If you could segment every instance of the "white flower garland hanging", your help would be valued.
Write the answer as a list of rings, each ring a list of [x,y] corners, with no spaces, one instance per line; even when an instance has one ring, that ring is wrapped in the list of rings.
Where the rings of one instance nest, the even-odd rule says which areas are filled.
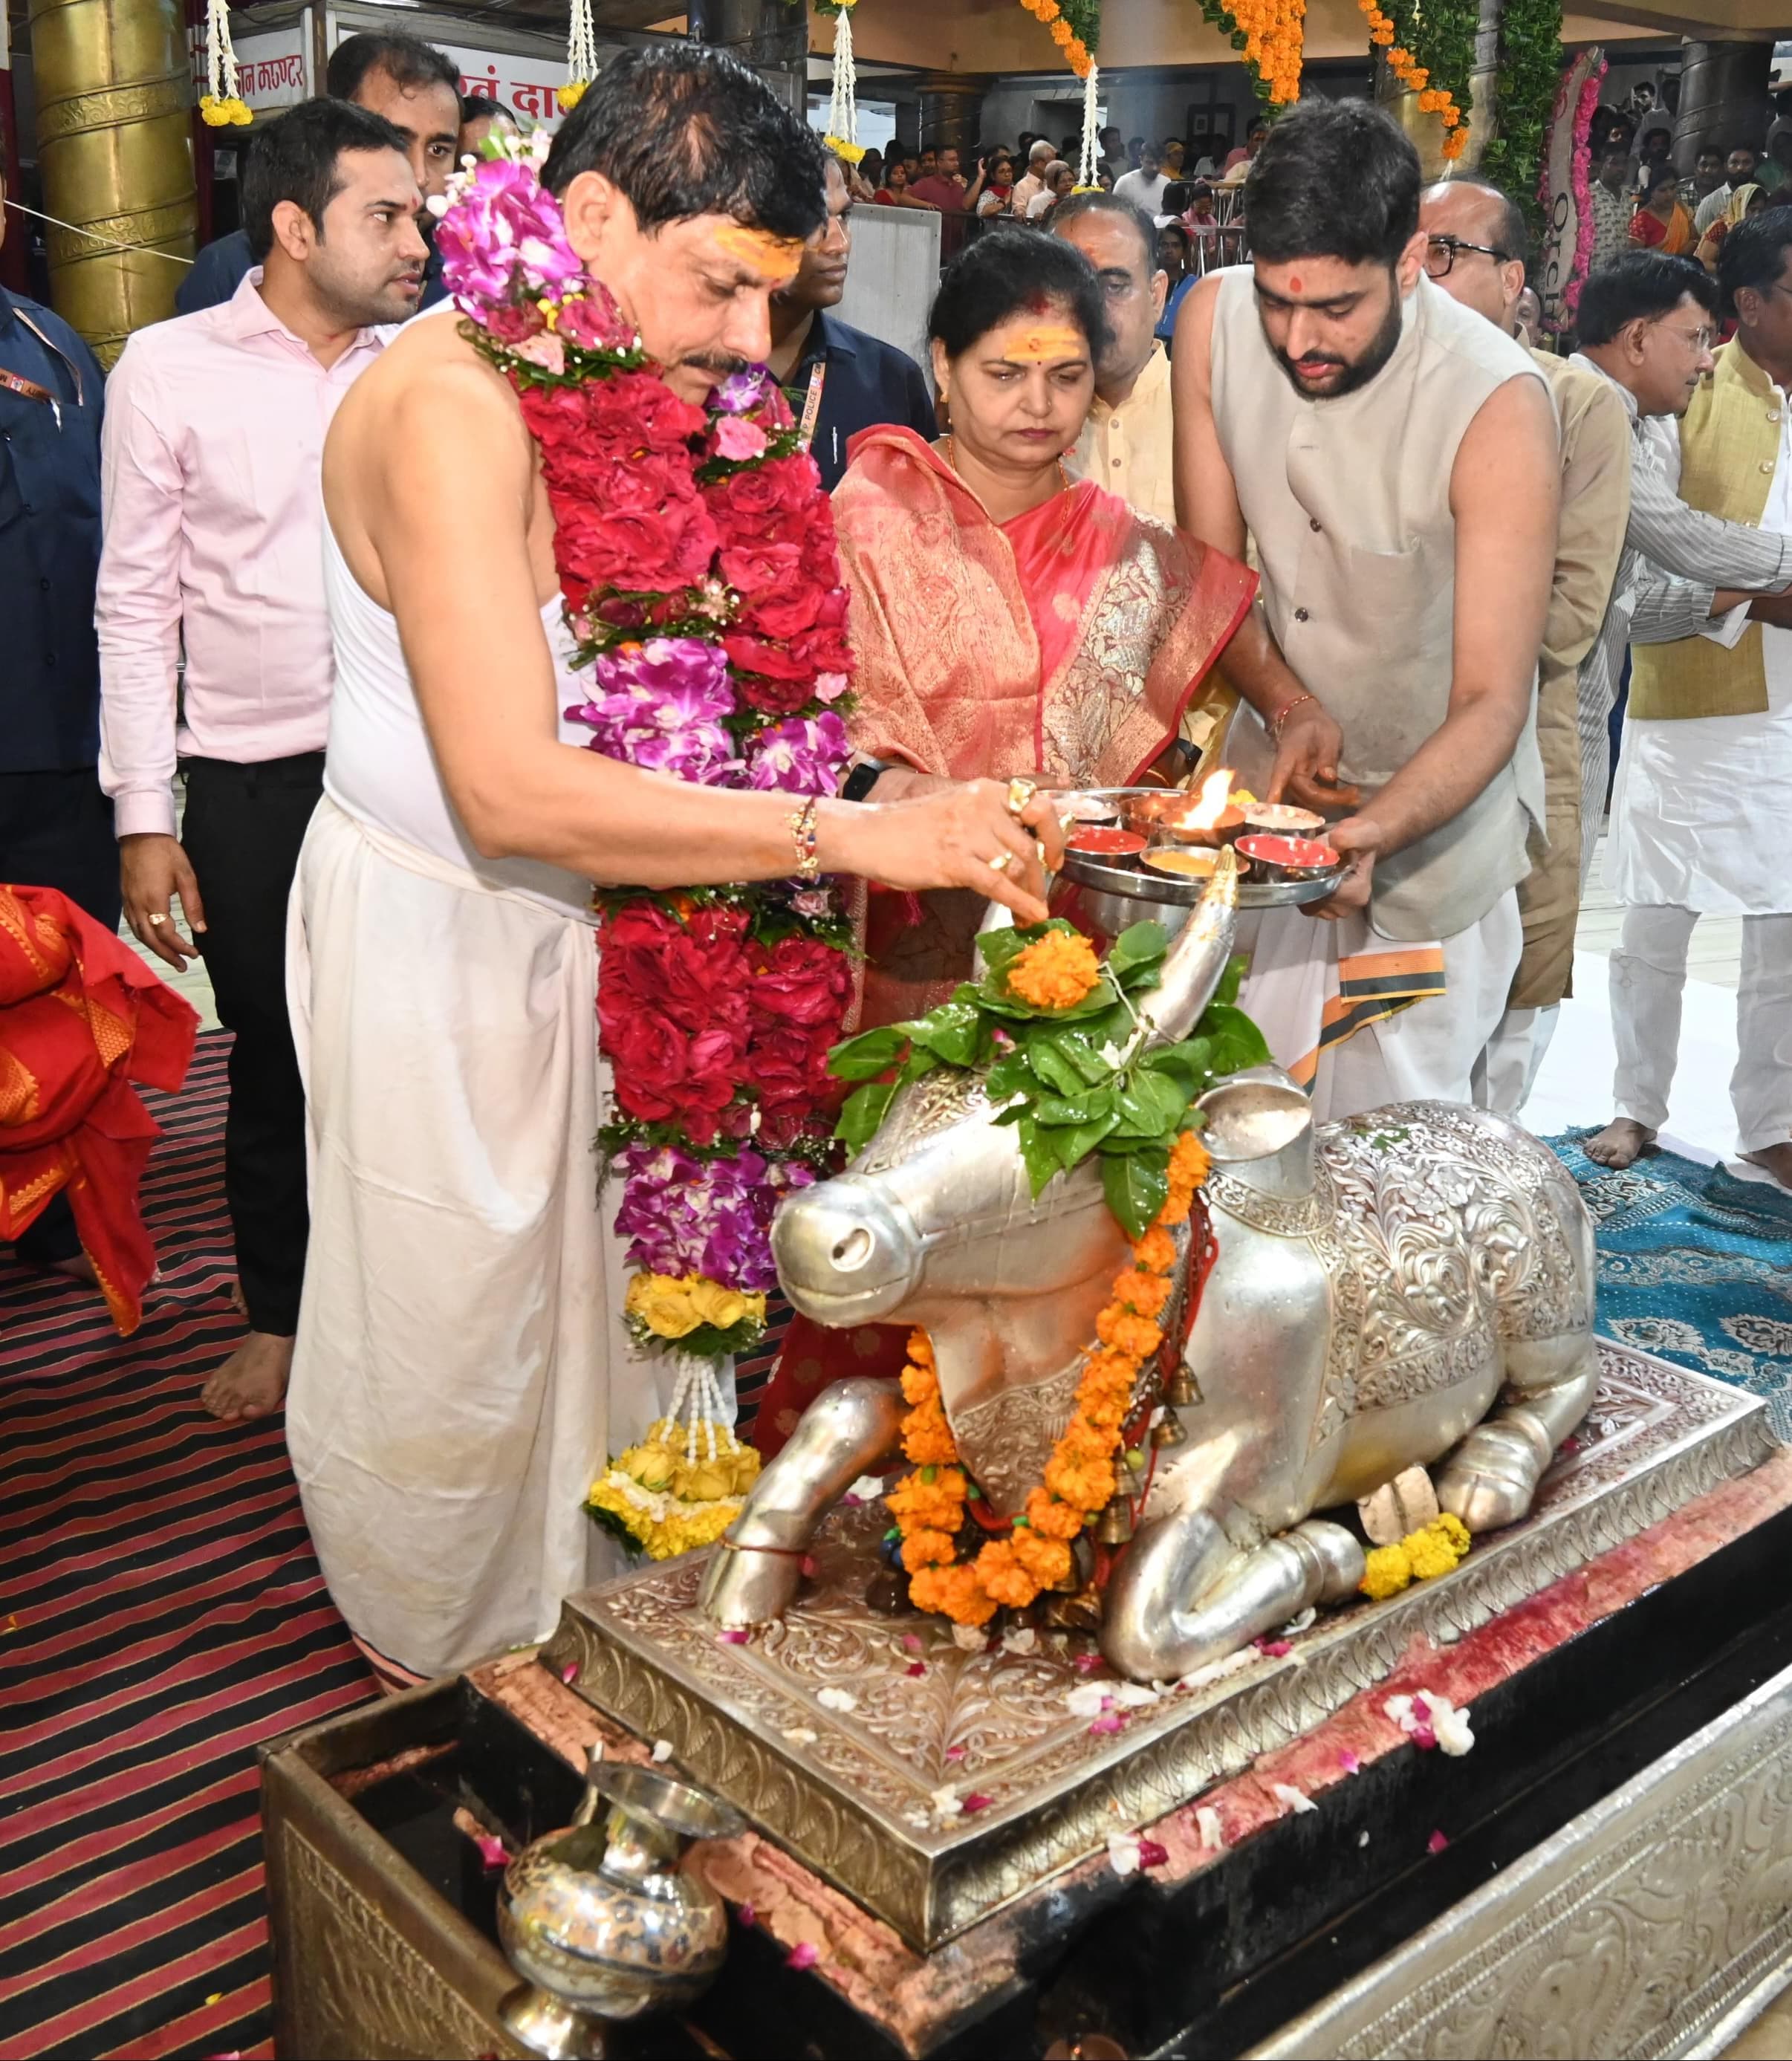
[[[229,29],[226,0],[208,0],[206,33],[206,91],[199,97],[201,118],[207,126],[248,126],[253,122],[253,113],[238,95],[238,64]]]
[[[586,91],[597,73],[594,27],[590,0],[572,0],[570,17],[567,62],[569,75],[567,83],[558,90],[558,102],[562,114],[570,113]]]
[[[1084,75],[1084,106],[1082,118],[1080,162],[1076,184],[1078,191],[1099,190],[1098,171],[1099,157],[1098,134],[1098,66],[1092,59]]]
[[[849,165],[858,166],[866,153],[857,141],[856,70],[853,46],[850,14],[858,0],[818,0],[818,11],[834,19],[836,30],[832,62],[831,94],[824,146]]]

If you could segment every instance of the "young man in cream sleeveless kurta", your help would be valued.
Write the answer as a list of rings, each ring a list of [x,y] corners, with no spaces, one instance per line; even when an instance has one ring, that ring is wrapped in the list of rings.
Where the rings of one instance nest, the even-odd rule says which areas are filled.
[[[1277,797],[1343,815],[1329,834],[1352,865],[1335,895],[1314,911],[1270,911],[1258,926],[1245,998],[1284,1064],[1306,1063],[1320,1115],[1337,1117],[1412,1096],[1469,1101],[1474,1062],[1499,1022],[1522,945],[1515,894],[1544,811],[1533,704],[1556,538],[1558,463],[1554,411],[1529,355],[1424,278],[1417,153],[1391,120],[1364,102],[1309,102],[1278,122],[1258,156],[1246,194],[1254,264],[1210,276],[1184,302],[1174,346],[1178,514],[1184,527],[1219,548],[1242,554],[1248,528],[1262,566],[1262,611],[1227,651],[1226,674],[1244,700],[1225,756]]]

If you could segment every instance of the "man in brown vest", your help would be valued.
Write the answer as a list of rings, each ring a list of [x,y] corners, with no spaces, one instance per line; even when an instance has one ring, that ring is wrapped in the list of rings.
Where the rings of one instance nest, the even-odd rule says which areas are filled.
[[[1244,702],[1224,750],[1254,788],[1338,815],[1328,834],[1351,869],[1314,925],[1297,910],[1267,910],[1257,930],[1246,1000],[1282,1063],[1311,1086],[1318,1113],[1338,1117],[1412,1096],[1468,1102],[1475,1064],[1506,1008],[1522,942],[1514,891],[1545,808],[1532,709],[1555,553],[1559,466],[1555,412],[1530,353],[1427,279],[1417,152],[1389,117],[1362,101],[1304,102],[1276,124],[1255,158],[1245,193],[1254,263],[1211,274],[1184,301],[1174,350],[1178,510],[1185,529],[1237,557],[1251,534],[1262,570],[1262,607],[1234,637],[1224,668]]]
[[[1592,370],[1549,353],[1532,353],[1550,387],[1560,426],[1561,510],[1552,582],[1539,665],[1536,730],[1545,774],[1546,848],[1517,888],[1524,949],[1503,1018],[1476,1075],[1477,1099],[1506,1115],[1519,1111],[1546,1051],[1570,982],[1582,878],[1582,817],[1585,780],[1578,697],[1580,666],[1598,634],[1618,574],[1630,506],[1631,422],[1617,389]],[[1511,335],[1525,282],[1528,232],[1522,211],[1502,190],[1470,177],[1433,186],[1422,198],[1420,223],[1428,236],[1426,272],[1454,298]],[[1606,766],[1599,754],[1592,806],[1602,802]],[[1601,702],[1591,727],[1602,738],[1607,709]]]
[[[1634,649],[1630,708],[1611,814],[1609,878],[1626,908],[1622,942],[1610,959],[1618,1115],[1586,1149],[1606,1165],[1626,1166],[1650,1143],[1667,1116],[1690,938],[1702,913],[1741,914],[1743,937],[1738,1006],[1738,1061],[1731,1083],[1741,1156],[1792,1188],[1792,862],[1787,858],[1784,800],[1792,791],[1792,598],[1720,591],[1702,634]],[[1738,226],[1724,243],[1718,286],[1739,326],[1682,418],[1677,450],[1678,492],[1690,508],[1781,536],[1792,534],[1792,211],[1774,210]]]

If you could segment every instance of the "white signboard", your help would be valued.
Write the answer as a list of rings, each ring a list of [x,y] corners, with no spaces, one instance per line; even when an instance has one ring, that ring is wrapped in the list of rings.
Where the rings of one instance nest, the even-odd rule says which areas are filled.
[[[298,22],[286,30],[234,39],[238,61],[239,97],[254,110],[259,111],[294,105],[310,96],[308,75],[309,11]]]

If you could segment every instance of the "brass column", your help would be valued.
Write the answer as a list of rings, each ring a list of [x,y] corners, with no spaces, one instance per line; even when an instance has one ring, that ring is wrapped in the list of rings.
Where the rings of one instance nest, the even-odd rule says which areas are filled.
[[[37,103],[37,136],[46,212],[106,240],[102,243],[54,226],[47,231],[53,304],[110,366],[133,330],[170,316],[185,267],[169,259],[194,256],[197,204],[190,121],[193,91],[182,15],[175,0],[30,0],[30,18]]]

